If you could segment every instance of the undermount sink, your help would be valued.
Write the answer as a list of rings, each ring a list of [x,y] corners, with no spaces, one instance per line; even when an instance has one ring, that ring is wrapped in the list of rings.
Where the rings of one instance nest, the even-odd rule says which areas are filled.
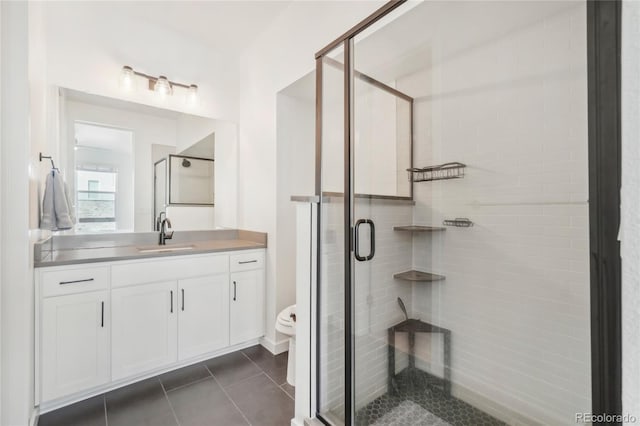
[[[195,247],[192,245],[185,246],[165,246],[143,247],[138,247],[137,250],[141,253],[158,253],[167,252],[182,251],[191,250]]]

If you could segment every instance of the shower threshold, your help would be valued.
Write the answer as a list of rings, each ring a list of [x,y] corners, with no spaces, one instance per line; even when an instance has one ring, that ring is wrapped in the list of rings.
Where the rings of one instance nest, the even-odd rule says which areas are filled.
[[[495,426],[507,424],[499,420],[459,399],[444,393],[442,389],[442,380],[428,373],[415,369],[406,369],[396,375],[396,389],[381,396],[356,412],[356,426],[370,425],[375,426]]]

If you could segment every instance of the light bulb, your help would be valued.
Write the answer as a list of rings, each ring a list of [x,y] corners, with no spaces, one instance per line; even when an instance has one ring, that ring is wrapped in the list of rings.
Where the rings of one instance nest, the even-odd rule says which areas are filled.
[[[171,85],[169,81],[166,76],[159,76],[156,81],[155,84],[154,89],[159,95],[163,96],[163,97],[172,93],[172,90]]]
[[[121,88],[127,91],[132,90],[133,86],[135,74],[132,68],[128,66],[123,66],[122,71],[121,69],[120,84]]]
[[[187,95],[186,96],[186,101],[187,105],[191,106],[195,106],[198,105],[199,101],[198,92],[198,86],[194,84],[193,84],[189,86]]]

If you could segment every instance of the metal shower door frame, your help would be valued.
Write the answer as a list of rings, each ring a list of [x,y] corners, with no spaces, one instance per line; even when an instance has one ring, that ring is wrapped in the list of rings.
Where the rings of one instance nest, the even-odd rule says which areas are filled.
[[[319,413],[320,401],[320,370],[319,366],[320,352],[320,297],[321,275],[321,236],[323,195],[322,186],[322,108],[323,57],[342,45],[344,58],[344,186],[343,194],[344,208],[344,267],[344,308],[345,380],[344,385],[345,425],[354,425],[355,407],[354,356],[355,351],[354,330],[354,290],[352,283],[354,279],[353,244],[352,240],[354,211],[354,164],[353,147],[354,138],[353,119],[354,79],[353,54],[354,38],[359,34],[406,2],[406,0],[392,0],[321,50],[315,54],[316,63],[316,194],[319,198],[317,205],[317,290],[315,296],[316,333],[315,352],[316,361],[315,388],[316,401],[311,402],[314,406],[313,411],[318,419],[327,425],[331,424]],[[394,197],[380,196],[379,198],[413,199],[413,189],[410,197]],[[411,134],[413,130],[413,102],[411,102]],[[413,146],[411,146],[411,162],[413,162]]]
[[[622,415],[622,351],[620,247],[617,237],[620,220],[620,196],[621,146],[620,117],[621,111],[620,62],[621,16],[622,2],[618,0],[589,0],[587,4],[587,21],[589,132],[589,215],[591,267],[590,281],[591,301],[591,348],[592,414]],[[321,251],[321,212],[323,203],[322,184],[322,100],[323,58],[337,47],[343,45],[345,66],[344,81],[344,195],[345,325],[345,425],[354,425],[354,338],[353,281],[352,232],[354,195],[353,186],[353,85],[355,73],[353,67],[353,41],[356,36],[405,3],[407,0],[391,0],[338,38],[316,53],[316,195],[320,201],[317,205],[317,249],[315,309],[316,325],[314,346],[316,363],[315,380],[315,401],[311,401],[312,411],[324,424],[331,424],[319,413],[320,401],[320,319]],[[413,131],[413,107],[411,113],[411,126]]]

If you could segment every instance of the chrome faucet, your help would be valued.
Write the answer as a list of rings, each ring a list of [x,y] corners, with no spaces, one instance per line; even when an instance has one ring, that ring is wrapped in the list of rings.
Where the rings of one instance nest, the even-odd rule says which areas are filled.
[[[167,226],[170,230],[171,228],[171,223],[169,219],[170,218],[165,217],[161,222],[160,226],[159,243],[161,245],[166,245],[166,240],[168,239],[172,239],[174,231],[167,231]]]

